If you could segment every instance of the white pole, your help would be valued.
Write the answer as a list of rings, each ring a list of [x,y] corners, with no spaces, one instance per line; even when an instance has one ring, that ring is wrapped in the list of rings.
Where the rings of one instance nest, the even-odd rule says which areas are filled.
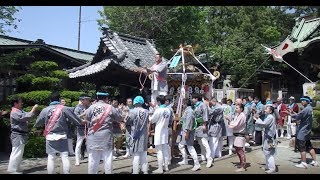
[[[297,72],[302,76],[308,80],[309,82],[314,83],[312,81],[300,72],[288,63],[284,60],[282,58],[282,61],[286,63],[286,64]]]
[[[199,64],[211,75],[212,75],[210,71],[200,62],[194,54],[191,55],[199,62]]]
[[[167,63],[167,64],[171,64],[170,63],[173,59],[178,53],[180,50],[180,48],[172,57]]]

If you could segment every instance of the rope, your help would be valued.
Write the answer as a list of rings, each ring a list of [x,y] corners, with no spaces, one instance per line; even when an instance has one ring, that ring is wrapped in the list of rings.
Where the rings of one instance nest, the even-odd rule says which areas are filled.
[[[248,78],[247,79],[239,88],[243,87],[246,82],[250,79],[251,79],[251,78],[257,71],[258,70],[263,66],[261,65],[265,65],[264,64],[269,58],[270,57],[266,58],[262,64],[255,70],[253,74],[250,74],[252,75]]]
[[[141,93],[144,87],[145,81],[146,83],[147,75],[145,78],[143,84],[141,80],[142,75],[142,71],[141,71],[139,76],[139,80],[141,87],[141,89],[139,89]]]

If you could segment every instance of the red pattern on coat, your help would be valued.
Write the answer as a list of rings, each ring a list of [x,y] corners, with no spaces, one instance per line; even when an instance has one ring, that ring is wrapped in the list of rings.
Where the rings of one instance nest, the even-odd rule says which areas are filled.
[[[299,111],[299,106],[296,104],[298,103],[294,103],[294,105],[292,109],[294,112],[298,113]]]
[[[287,108],[287,107],[283,102],[280,107],[279,113],[280,117],[278,120],[278,124],[279,126],[283,126],[284,122],[284,118],[288,115],[286,114]]]

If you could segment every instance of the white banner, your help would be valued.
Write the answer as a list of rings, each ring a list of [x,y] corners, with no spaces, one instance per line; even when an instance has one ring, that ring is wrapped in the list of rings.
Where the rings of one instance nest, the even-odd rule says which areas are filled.
[[[235,101],[235,90],[226,90],[227,98],[227,99],[231,99],[234,103]]]
[[[278,96],[279,98],[283,98],[282,91],[283,90],[279,90],[278,92]]]
[[[304,83],[303,86],[303,94],[304,96],[308,96],[312,99],[314,98],[315,94],[315,89],[314,91],[315,85],[315,83]]]
[[[222,102],[220,101],[222,100],[224,96],[224,92],[222,91],[216,91],[216,98],[218,102]]]

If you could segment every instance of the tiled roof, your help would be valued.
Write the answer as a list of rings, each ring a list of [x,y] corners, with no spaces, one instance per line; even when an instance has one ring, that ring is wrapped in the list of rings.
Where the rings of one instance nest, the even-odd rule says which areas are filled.
[[[12,37],[1,35],[0,36],[0,46],[4,46],[8,45],[13,46],[22,46],[35,45],[44,46],[52,49],[68,56],[75,59],[85,61],[90,61],[93,59],[94,55],[94,53],[85,52],[67,48],[56,46],[48,44],[38,44],[33,42],[35,41],[26,40]]]
[[[320,24],[320,18],[317,18],[309,20],[302,19],[298,25],[297,23],[292,32],[291,37],[296,39],[299,43],[300,42],[307,40],[309,36],[313,33],[319,28]]]
[[[283,56],[289,52],[293,52],[298,49],[307,47],[311,44],[320,40],[320,18],[315,18],[307,20],[303,18],[298,18],[297,20],[296,18],[296,23],[290,35],[283,41],[278,45],[273,47],[272,48],[277,50],[279,54]],[[291,46],[294,50],[287,51],[282,49],[287,45]]]
[[[152,44],[146,39],[124,34],[116,33],[117,32],[108,31],[105,36],[101,38],[102,43],[100,43],[99,49],[102,51],[103,48],[107,48],[111,54],[105,55],[108,60],[112,57],[114,58],[110,59],[115,63],[128,70],[132,71],[137,68],[142,67],[151,67],[154,63],[154,57],[158,52]],[[106,61],[104,59],[105,57],[103,57],[97,61],[93,62],[94,67],[100,70],[89,73],[78,73],[76,72],[68,76],[72,78],[89,75],[97,72],[101,71],[107,67],[98,62]],[[79,72],[87,72],[91,70],[91,66],[87,67],[83,67],[85,68],[77,71]],[[101,45],[105,47],[100,47]],[[77,75],[74,74],[77,73]]]
[[[13,38],[6,36],[0,35],[0,45],[27,45],[31,43],[32,41],[23,40],[21,39]]]
[[[105,69],[110,64],[112,60],[110,59],[106,59],[100,62],[96,63],[84,68],[77,71],[69,74],[70,79],[71,78],[75,78],[77,77],[90,75],[101,71]]]
[[[82,52],[80,51],[69,49],[69,50],[62,48],[52,47],[51,45],[52,49],[53,49],[67,55],[76,59],[87,61],[91,61],[93,59],[94,55],[93,53]],[[50,45],[49,46],[50,48]]]

